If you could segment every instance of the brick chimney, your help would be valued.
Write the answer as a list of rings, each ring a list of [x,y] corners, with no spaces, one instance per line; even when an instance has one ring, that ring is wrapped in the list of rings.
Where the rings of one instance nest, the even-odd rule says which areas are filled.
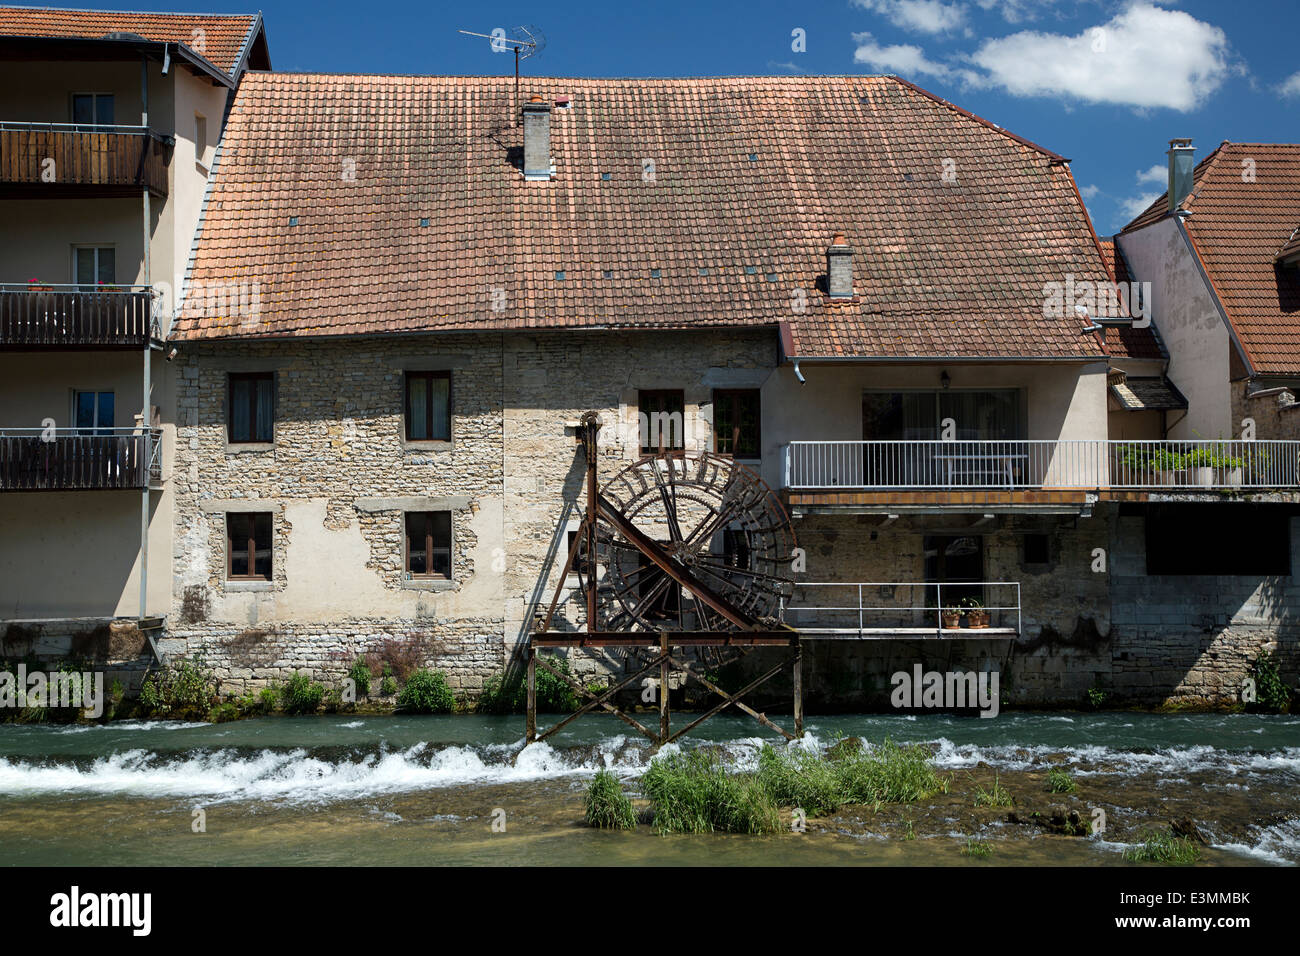
[[[826,252],[827,258],[828,293],[832,299],[847,299],[853,297],[853,258],[852,249],[842,233],[836,233]]]
[[[1185,139],[1173,139],[1169,141],[1170,148],[1167,153],[1168,159],[1168,186],[1167,193],[1170,213],[1175,213],[1194,187],[1193,173],[1195,165],[1194,156],[1195,149],[1190,138]]]
[[[535,94],[523,108],[523,132],[524,136],[523,169],[525,179],[545,181],[551,178],[550,122],[551,116],[551,105],[545,101],[543,97]]]

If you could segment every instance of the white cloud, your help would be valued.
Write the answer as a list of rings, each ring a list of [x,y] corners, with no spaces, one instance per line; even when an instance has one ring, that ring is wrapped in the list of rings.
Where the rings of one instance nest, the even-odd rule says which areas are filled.
[[[979,7],[986,11],[996,8],[1006,22],[1013,23],[1036,19],[1038,13],[1041,9],[1054,6],[1056,0],[976,0]]]
[[[1138,171],[1135,175],[1136,183],[1140,186],[1149,184],[1166,186],[1168,181],[1168,169],[1166,165],[1156,164],[1145,170]]]
[[[1280,84],[1277,88],[1277,92],[1287,98],[1300,97],[1300,71],[1297,71]]]
[[[999,87],[1016,96],[1057,96],[1092,103],[1108,103],[1142,108],[1163,107],[1185,112],[1195,108],[1221,85],[1230,70],[1228,40],[1223,31],[1182,11],[1162,9],[1145,0],[1135,0],[1106,23],[1073,36],[1027,31],[985,41],[969,59],[987,73],[978,81],[983,85]]]
[[[1159,192],[1142,193],[1120,201],[1120,209],[1125,225],[1163,195],[1163,190]]]
[[[953,74],[947,66],[929,59],[919,46],[905,44],[884,46],[875,41],[871,33],[855,33],[852,40],[859,45],[854,54],[854,61],[865,65],[876,72],[896,73],[908,76],[930,76],[946,79]]]
[[[894,25],[905,30],[933,34],[943,33],[962,27],[966,19],[966,9],[959,3],[946,3],[941,0],[853,0],[854,4],[864,9],[881,14]]]
[[[1080,188],[1080,193],[1085,200],[1090,200],[1094,198],[1100,193],[1100,189],[1095,185],[1088,185]]]

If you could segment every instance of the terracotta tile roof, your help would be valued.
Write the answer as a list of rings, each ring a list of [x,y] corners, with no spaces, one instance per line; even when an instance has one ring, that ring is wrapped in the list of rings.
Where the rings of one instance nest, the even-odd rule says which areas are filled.
[[[1288,240],[1285,242],[1275,258],[1279,263],[1288,260],[1293,260],[1300,255],[1300,227],[1297,227],[1292,233]]]
[[[1114,356],[1141,359],[1161,359],[1165,356],[1153,325],[1143,328],[1107,325],[1104,333],[1108,353]],[[1122,252],[1117,255],[1117,246],[1113,239],[1099,239],[1105,266],[1119,284],[1133,281]]]
[[[183,43],[228,74],[234,71],[246,46],[253,40],[252,32],[260,21],[258,15],[227,15],[127,12],[36,7],[0,6],[0,36],[102,38],[109,33],[118,32],[135,33],[150,41]],[[202,30],[202,50],[196,38],[198,30]]]
[[[1180,207],[1192,213],[1185,220],[1187,231],[1233,328],[1257,374],[1300,374],[1300,271],[1280,266],[1276,261],[1281,249],[1293,243],[1296,226],[1300,221],[1300,144],[1245,144],[1226,141],[1196,167],[1193,191]],[[1163,208],[1163,199],[1130,223],[1123,231],[1128,232],[1164,217],[1151,212]]]
[[[212,297],[189,298],[173,332],[179,338],[345,334],[389,331],[602,325],[669,327],[790,322],[795,354],[810,356],[929,356],[1100,357],[1103,346],[1074,316],[1043,318],[1044,284],[1066,278],[1104,282],[1108,272],[1064,161],[895,78],[878,76],[685,79],[526,79],[523,95],[570,96],[572,107],[552,111],[553,182],[524,182],[518,168],[522,132],[514,123],[512,78],[249,74],[243,79],[229,120],[193,262],[191,287],[258,282],[261,308],[255,319],[208,308]],[[831,304],[825,294],[826,247],[840,231],[854,248],[855,298]],[[643,160],[653,162],[653,182],[643,178]]]

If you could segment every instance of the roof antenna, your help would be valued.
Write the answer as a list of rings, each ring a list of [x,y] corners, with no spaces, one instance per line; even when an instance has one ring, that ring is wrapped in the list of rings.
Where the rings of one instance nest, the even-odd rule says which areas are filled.
[[[491,48],[494,53],[504,52],[508,49],[513,49],[515,64],[515,97],[514,110],[515,126],[521,123],[519,94],[520,76],[520,61],[541,52],[546,42],[544,37],[536,27],[531,25],[521,25],[508,32],[503,28],[495,28],[490,35],[459,29],[460,34],[489,39]]]

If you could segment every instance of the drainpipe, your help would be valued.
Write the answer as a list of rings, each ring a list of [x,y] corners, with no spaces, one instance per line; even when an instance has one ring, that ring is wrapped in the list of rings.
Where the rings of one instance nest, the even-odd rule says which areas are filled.
[[[147,590],[150,483],[149,469],[152,458],[150,401],[151,393],[151,346],[153,302],[151,284],[151,206],[148,185],[144,184],[142,191],[143,225],[143,272],[144,284],[150,293],[148,312],[145,318],[146,332],[143,351],[142,406],[143,482],[141,504],[139,615],[143,619],[147,613]],[[148,58],[142,56],[141,75],[142,126],[144,130],[142,149],[150,149],[148,99]]]
[[[800,370],[800,364],[798,359],[795,359],[793,363],[793,371],[797,380],[801,385],[806,384],[806,380]]]

